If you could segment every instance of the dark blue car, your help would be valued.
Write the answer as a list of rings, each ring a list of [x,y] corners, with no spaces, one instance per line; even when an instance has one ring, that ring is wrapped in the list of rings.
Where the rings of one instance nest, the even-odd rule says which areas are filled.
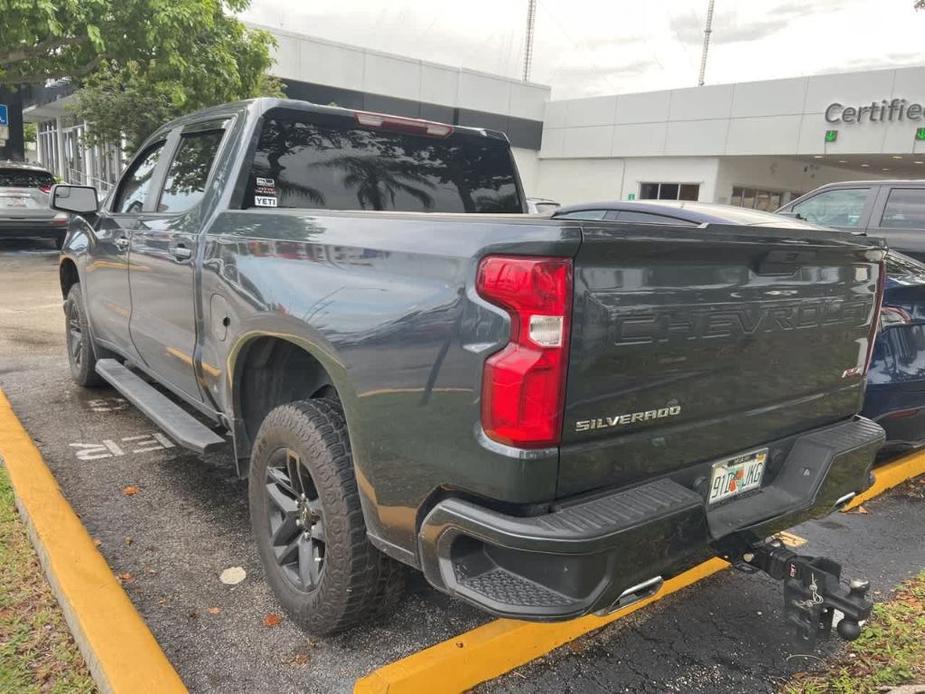
[[[925,264],[891,250],[887,258],[887,278],[879,331],[868,375],[868,384],[862,414],[878,422],[887,432],[886,448],[907,448],[925,444]],[[679,225],[728,224],[785,228],[811,228],[815,226],[803,221],[766,212],[725,205],[688,201],[613,201],[560,207],[552,216],[559,218]]]

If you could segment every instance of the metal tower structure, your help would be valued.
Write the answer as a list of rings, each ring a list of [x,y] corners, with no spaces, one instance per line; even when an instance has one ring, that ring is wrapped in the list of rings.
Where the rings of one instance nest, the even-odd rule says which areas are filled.
[[[714,9],[714,4],[715,0],[709,0],[705,27],[704,32],[704,37],[699,75],[698,80],[698,86],[703,86],[705,82],[705,75],[710,41],[712,30],[712,25]]]
[[[537,0],[528,0],[527,17],[523,71],[523,82],[529,81],[532,59],[536,9]]]

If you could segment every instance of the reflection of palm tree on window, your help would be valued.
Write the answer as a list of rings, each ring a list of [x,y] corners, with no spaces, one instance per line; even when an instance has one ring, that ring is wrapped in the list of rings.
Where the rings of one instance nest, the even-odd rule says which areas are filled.
[[[435,189],[435,184],[417,170],[415,165],[403,161],[380,157],[345,155],[324,162],[322,166],[344,171],[343,184],[355,191],[358,202],[363,209],[381,210],[396,207],[396,194],[403,193],[412,196],[426,209],[432,209],[434,202],[433,197],[424,188]],[[391,205],[386,205],[386,197]]]
[[[266,165],[262,166],[255,162],[254,170],[255,176],[268,177],[278,182],[285,167],[280,160],[294,151],[307,147],[318,150],[329,148],[336,144],[309,124],[297,121],[279,120],[269,120],[261,134],[260,149],[266,155]],[[324,195],[317,189],[300,183],[296,180],[288,180],[287,185],[306,197],[311,202],[322,207],[325,203]]]

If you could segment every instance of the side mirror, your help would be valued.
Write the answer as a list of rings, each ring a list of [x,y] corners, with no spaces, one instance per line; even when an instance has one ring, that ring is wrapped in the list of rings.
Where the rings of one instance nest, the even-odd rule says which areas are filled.
[[[775,213],[776,214],[793,219],[805,221],[805,218],[797,212],[790,210],[780,210]]]
[[[51,200],[50,207],[56,210],[80,214],[94,214],[99,210],[99,205],[96,188],[92,186],[85,186],[58,184],[51,189]]]

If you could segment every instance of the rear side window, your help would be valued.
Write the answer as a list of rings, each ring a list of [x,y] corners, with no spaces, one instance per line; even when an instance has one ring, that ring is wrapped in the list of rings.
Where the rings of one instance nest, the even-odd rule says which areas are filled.
[[[853,189],[838,189],[823,192],[793,206],[792,211],[798,213],[802,219],[812,223],[835,227],[850,228],[857,227],[860,223],[862,215],[870,190],[869,188],[855,188]]]
[[[17,169],[0,169],[0,188],[5,187],[38,188],[48,191],[55,182],[53,177],[49,172]]]
[[[560,214],[555,214],[556,218],[587,220],[603,220],[607,210],[583,210],[581,211],[568,212]]]
[[[620,222],[634,222],[648,224],[673,225],[676,226],[697,226],[696,223],[685,220],[667,216],[645,212],[626,210],[621,210],[616,218]]]
[[[224,133],[222,130],[216,130],[183,134],[166,176],[164,187],[158,205],[158,212],[178,212],[189,209],[198,203],[204,195],[210,170]]]
[[[880,227],[886,228],[909,229],[925,229],[925,189],[892,189],[889,194],[881,220]]]
[[[165,142],[160,142],[150,147],[143,155],[136,159],[124,175],[120,183],[118,192],[112,208],[115,213],[140,213],[143,209],[152,181],[153,175],[163,147]]]
[[[516,183],[513,161],[508,144],[500,139],[456,134],[445,138],[431,137],[412,133],[355,127],[344,118],[327,118],[323,124],[301,120],[270,118],[264,124],[255,156],[246,206],[348,210],[382,210],[432,212],[522,213],[523,209]],[[350,125],[339,126],[338,120]]]

